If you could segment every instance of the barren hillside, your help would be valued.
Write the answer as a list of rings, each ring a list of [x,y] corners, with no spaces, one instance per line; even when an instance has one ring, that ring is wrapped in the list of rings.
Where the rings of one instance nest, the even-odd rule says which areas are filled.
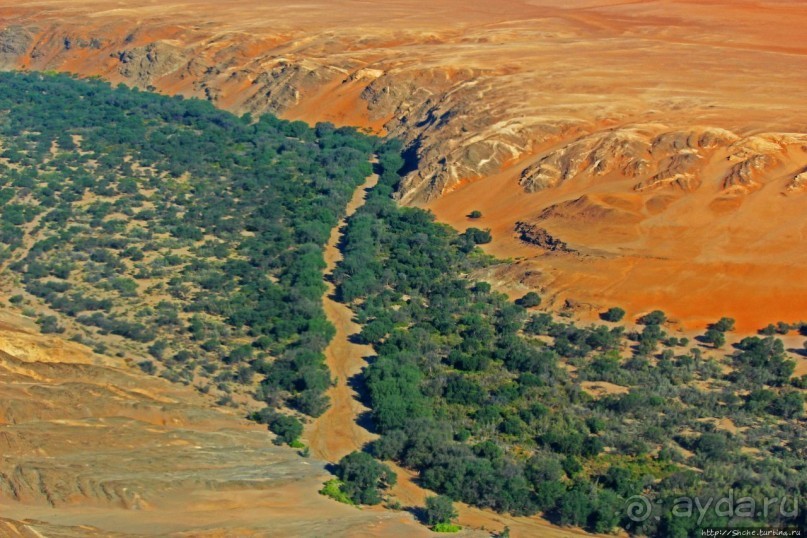
[[[192,389],[121,367],[80,345],[27,331],[25,319],[4,316],[0,328],[0,395],[4,401],[0,418],[0,482],[6,490],[0,490],[0,536],[214,536],[319,535],[326,532],[338,536],[413,536],[427,532],[405,513],[357,509],[331,501],[316,493],[327,476],[321,461],[301,459],[293,450],[273,446],[267,430],[214,407]]]
[[[403,138],[412,170],[401,188],[404,203],[429,204],[441,219],[463,227],[467,211],[480,208],[486,216],[480,223],[496,230],[492,252],[526,258],[506,278],[549,289],[559,305],[567,298],[596,305],[622,303],[635,312],[661,306],[693,325],[730,312],[746,330],[768,321],[795,318],[807,305],[807,287],[793,274],[803,263],[807,112],[801,90],[807,81],[806,7],[799,1],[736,2],[669,0],[632,2],[522,0],[425,3],[417,0],[372,3],[343,0],[325,6],[314,2],[128,2],[113,6],[107,2],[39,0],[8,3],[0,11],[0,63],[9,68],[64,70],[209,99],[228,109],[253,112],[272,111],[288,118],[356,125]],[[579,255],[551,254],[513,238],[517,221],[529,222],[577,248]]]

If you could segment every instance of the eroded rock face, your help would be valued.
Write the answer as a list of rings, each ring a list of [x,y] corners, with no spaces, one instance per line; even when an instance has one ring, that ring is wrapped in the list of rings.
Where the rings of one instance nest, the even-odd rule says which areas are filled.
[[[11,25],[0,30],[0,66],[5,67],[11,67],[15,65],[21,56],[27,53],[33,41],[33,38],[30,32],[21,26]]]
[[[422,0],[407,0],[395,6],[356,4],[340,0],[326,11],[307,1],[258,6],[251,2],[204,3],[127,4],[127,9],[105,11],[89,1],[68,6],[24,2],[0,16],[0,62],[9,67],[60,69],[207,99],[237,112],[273,112],[292,119],[335,121],[397,136],[407,144],[408,172],[399,195],[404,203],[426,203],[480,178],[524,162],[521,183],[528,193],[554,188],[576,177],[594,181],[616,177],[631,178],[637,191],[671,188],[687,192],[699,188],[701,172],[714,155],[728,150],[730,159],[755,143],[746,132],[804,131],[807,121],[792,92],[758,95],[760,84],[770,70],[780,87],[803,87],[805,70],[795,65],[784,74],[753,48],[766,41],[766,19],[756,16],[753,32],[745,26],[744,12],[704,7],[697,13],[672,0],[655,7],[640,1],[627,7],[557,8],[550,2],[513,0],[503,5],[449,1],[436,12],[425,8]],[[781,158],[764,150],[741,160],[726,178],[726,189],[754,190]],[[763,4],[777,20],[776,35],[797,31],[798,23],[790,13],[784,26],[777,5]],[[711,48],[717,42],[740,40],[749,46],[722,50],[715,56]],[[659,34],[655,8],[680,25],[663,24]],[[683,30],[716,19],[711,33]],[[687,67],[671,71],[667,66],[687,57]],[[623,53],[640,43],[642,55]],[[693,55],[690,40],[698,41],[699,55]]]
[[[149,86],[153,80],[177,70],[181,67],[186,67],[190,73],[198,72],[195,62],[188,62],[183,49],[161,42],[155,42],[144,46],[120,50],[113,55],[119,62],[119,72],[125,77],[132,80],[138,86]]]
[[[647,125],[588,135],[552,151],[522,172],[518,183],[529,193],[554,188],[572,180],[589,181],[626,178],[635,180],[633,188],[636,192],[669,188],[685,192],[697,190],[701,185],[704,170],[715,161],[724,160],[733,163],[722,180],[722,189],[732,193],[745,193],[758,189],[768,179],[774,179],[770,172],[807,141],[807,135],[783,135],[772,133],[743,138],[727,130],[709,127],[688,131],[669,131],[665,126]]]
[[[804,191],[807,187],[807,169],[794,177],[789,183],[787,188],[788,192],[799,192]]]
[[[516,223],[515,230],[521,240],[527,243],[552,252],[574,252],[565,242],[551,235],[547,230],[536,225],[521,221]]]

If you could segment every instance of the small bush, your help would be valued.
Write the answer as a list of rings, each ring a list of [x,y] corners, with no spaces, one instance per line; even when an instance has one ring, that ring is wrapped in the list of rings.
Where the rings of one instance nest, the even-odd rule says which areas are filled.
[[[341,459],[337,466],[336,473],[343,483],[342,490],[357,504],[372,505],[379,504],[382,500],[380,490],[396,484],[397,476],[389,467],[377,461],[371,456],[364,452],[354,452]]]
[[[602,314],[601,313],[601,318],[605,321],[614,322],[618,322],[622,320],[626,314],[625,310],[619,307],[612,307]]]
[[[724,333],[733,331],[735,327],[735,319],[727,317],[722,317],[718,322],[714,323],[711,328],[717,331]]]
[[[531,291],[526,294],[515,302],[517,304],[525,308],[531,308],[539,306],[541,303],[541,298],[539,294],[535,292]]]
[[[461,531],[462,527],[458,525],[450,523],[439,523],[434,526],[433,529],[435,532],[442,533],[455,533]]]
[[[282,415],[278,415],[269,422],[269,430],[276,434],[279,440],[291,446],[295,446],[293,444],[302,433],[303,429],[302,423],[294,417]]]
[[[639,323],[645,325],[661,325],[667,321],[667,318],[665,313],[659,310],[655,310],[643,316],[639,319]]]
[[[323,486],[319,493],[341,503],[355,506],[355,504],[343,490],[344,484],[341,480],[335,478],[327,481]]]
[[[452,501],[449,497],[442,495],[427,497],[424,513],[426,522],[430,525],[438,532],[447,532],[447,531],[437,531],[438,526],[443,525],[451,526],[451,520],[457,517],[457,513]]]
[[[156,372],[156,368],[153,362],[149,360],[145,360],[138,363],[138,367],[146,374],[152,375]]]

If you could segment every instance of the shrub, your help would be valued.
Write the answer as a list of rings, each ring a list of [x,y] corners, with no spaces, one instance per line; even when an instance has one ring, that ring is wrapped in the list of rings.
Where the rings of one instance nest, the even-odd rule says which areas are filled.
[[[492,239],[491,235],[490,230],[483,230],[476,228],[472,227],[467,229],[463,235],[474,245],[490,243]]]
[[[703,339],[704,342],[709,343],[713,345],[715,349],[722,347],[726,341],[724,333],[714,328],[711,328],[704,334]]]
[[[539,306],[541,303],[541,298],[539,294],[531,290],[522,297],[516,301],[516,305],[517,304],[525,308],[531,308]]]
[[[278,415],[269,422],[269,430],[276,434],[280,441],[290,445],[303,433],[303,426],[301,422],[294,417],[282,415]]]
[[[625,310],[619,307],[612,307],[602,314],[601,313],[601,317],[604,321],[615,322],[620,322],[624,317],[626,313]]]
[[[712,328],[722,333],[729,332],[733,331],[735,326],[735,319],[727,317],[723,317],[710,328]]]
[[[643,316],[638,320],[640,324],[647,325],[661,325],[667,321],[667,318],[665,313],[659,310],[655,310]]]
[[[364,452],[354,452],[341,459],[337,466],[336,474],[343,483],[342,489],[353,502],[358,504],[375,505],[381,502],[380,490],[395,484],[398,477],[387,466],[377,461],[370,455]]]
[[[798,418],[804,415],[804,397],[800,392],[792,391],[784,394],[772,401],[770,405],[770,412],[783,418],[788,419]]]
[[[482,217],[483,216],[481,211],[477,210],[473,210],[466,216],[471,219],[478,219]]]
[[[452,520],[458,515],[451,499],[442,495],[427,497],[424,512],[424,518],[428,525],[436,527],[438,525],[450,525]]]
[[[350,505],[355,505],[356,503],[344,492],[344,483],[340,480],[335,478],[327,481],[323,486],[319,493],[332,499],[338,502]]]
[[[149,360],[145,360],[138,363],[138,367],[146,374],[152,375],[156,372],[156,368],[153,362]]]
[[[65,333],[65,328],[60,325],[57,318],[54,316],[43,316],[36,320],[40,327],[40,329],[43,334],[61,333]]]

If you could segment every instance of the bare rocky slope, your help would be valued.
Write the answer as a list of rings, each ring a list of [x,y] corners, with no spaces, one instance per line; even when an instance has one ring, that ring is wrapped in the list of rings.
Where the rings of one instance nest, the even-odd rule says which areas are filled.
[[[25,0],[0,8],[0,66],[12,68],[68,71],[166,92],[201,97],[238,112],[275,112],[287,118],[355,125],[405,140],[410,170],[400,189],[402,202],[428,205],[444,220],[462,228],[471,209],[485,210],[483,224],[495,230],[493,252],[525,260],[505,280],[544,289],[560,305],[568,298],[596,306],[618,302],[637,312],[660,306],[693,326],[720,314],[736,314],[743,329],[795,316],[807,305],[807,288],[794,280],[791,270],[803,264],[807,159],[807,114],[802,89],[807,84],[806,7],[799,1],[592,1],[508,0],[497,2],[447,0],[436,5],[417,0],[370,3],[342,0],[323,6],[314,2],[153,2],[142,0],[116,5],[98,1]],[[515,223],[534,224],[587,256],[545,255],[541,248],[521,249]]]
[[[358,509],[332,501],[316,493],[328,476],[321,461],[301,458],[292,449],[273,446],[269,432],[209,403],[193,390],[128,368],[77,344],[35,333],[24,319],[4,316],[0,328],[0,536],[325,536],[414,536],[427,532],[406,513]]]
[[[672,183],[687,190],[697,186],[687,178],[701,170],[704,153],[723,149],[736,164],[725,178],[726,187],[746,186],[806,140],[802,137],[782,137],[783,132],[804,133],[807,119],[795,90],[804,82],[800,21],[806,14],[798,2],[736,2],[729,8],[721,2],[573,2],[560,9],[551,1],[445,2],[438,8],[413,0],[376,5],[342,0],[326,10],[311,1],[256,6],[249,2],[131,3],[115,9],[98,2],[20,2],[3,10],[0,59],[6,67],[65,70],[170,92],[207,98],[229,109],[359,124],[404,138],[417,169],[406,179],[403,200],[427,201],[458,187],[463,181],[490,175],[506,166],[558,146],[522,171],[521,182],[527,191],[550,187],[581,174],[596,178],[614,170],[634,179],[644,188],[656,188]],[[780,38],[775,46],[766,42],[774,29]],[[724,27],[703,29],[720,20]],[[792,189],[800,185],[794,169]]]

